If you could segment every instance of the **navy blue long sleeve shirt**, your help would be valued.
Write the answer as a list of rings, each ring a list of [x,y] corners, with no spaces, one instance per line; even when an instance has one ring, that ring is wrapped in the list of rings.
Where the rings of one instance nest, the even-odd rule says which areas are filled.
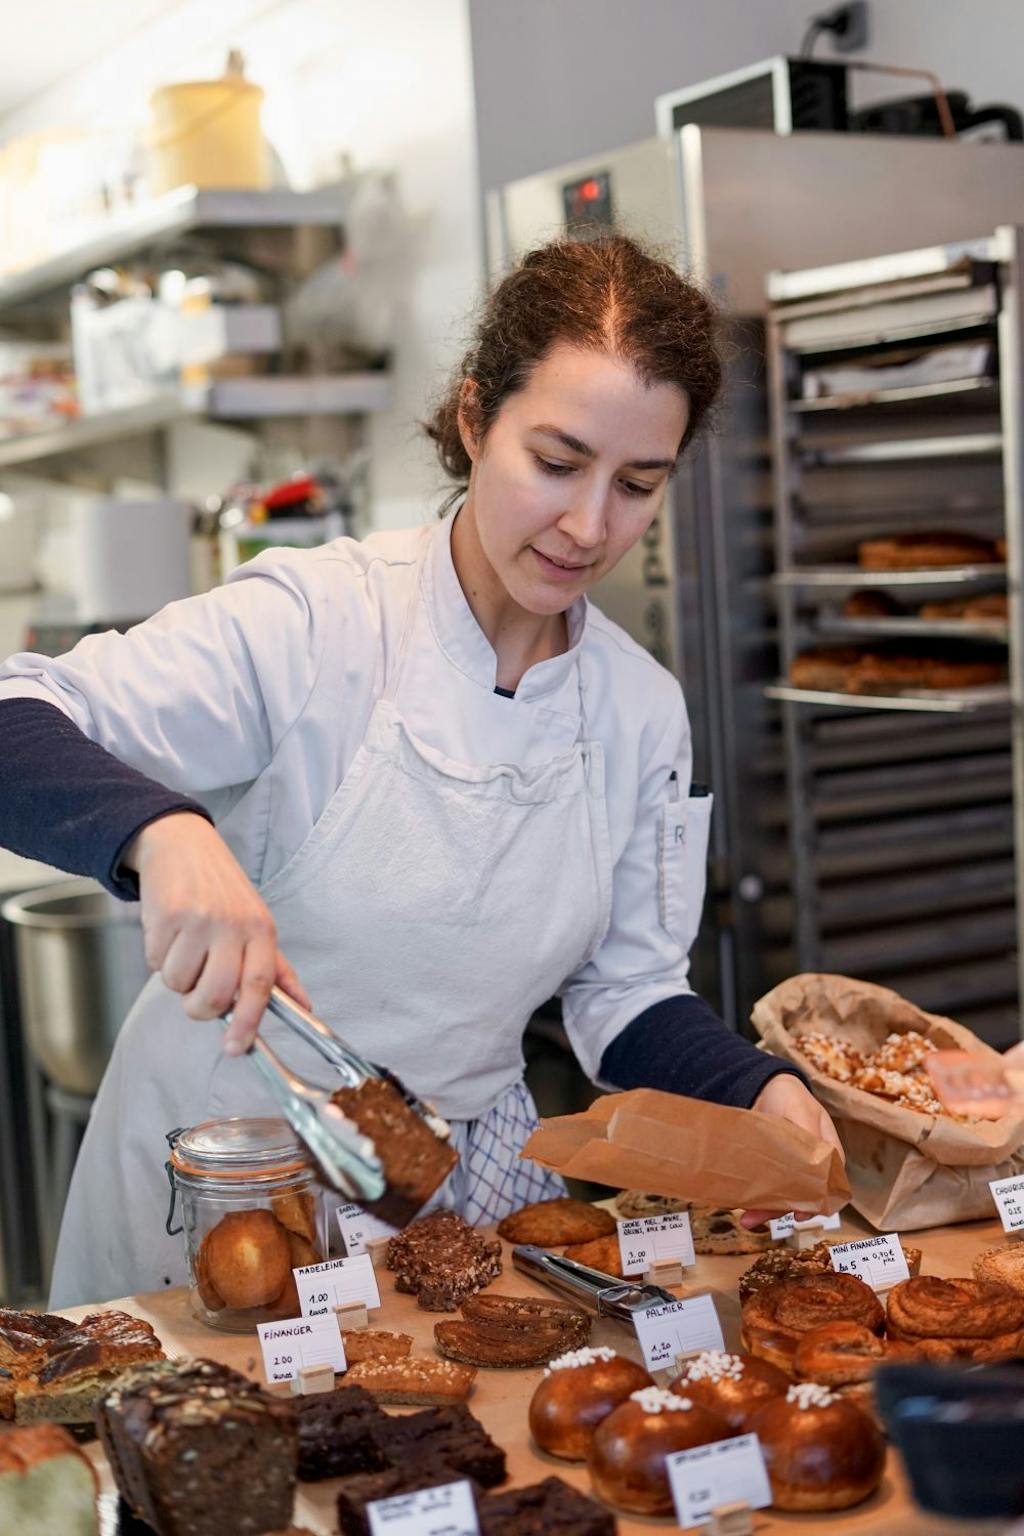
[[[165,815],[188,811],[210,819],[202,805],[131,768],[89,738],[55,706],[38,699],[0,699],[0,846],[73,873],[93,877],[120,899],[137,899],[137,877],[120,865],[125,849],[144,827]],[[600,1068],[601,1081],[621,1089],[650,1086],[736,1107],[749,1107],[771,1077],[783,1072],[801,1075],[785,1063],[758,1051],[752,1044],[727,1028],[706,1002],[692,994],[674,996],[646,1009],[605,1049]]]

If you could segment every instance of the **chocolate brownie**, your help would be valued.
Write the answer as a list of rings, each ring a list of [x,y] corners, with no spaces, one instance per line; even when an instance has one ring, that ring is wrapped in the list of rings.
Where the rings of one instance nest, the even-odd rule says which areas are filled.
[[[394,1465],[403,1465],[414,1461],[438,1461],[448,1465],[458,1477],[470,1477],[483,1488],[492,1488],[503,1482],[507,1474],[505,1451],[495,1443],[484,1427],[464,1404],[447,1407],[430,1408],[399,1418],[388,1418],[382,1446]]]
[[[407,1105],[396,1087],[384,1078],[369,1078],[357,1088],[340,1088],[332,1096],[332,1102],[373,1142],[382,1164],[387,1183],[385,1194],[375,1201],[362,1202],[364,1209],[393,1226],[404,1227],[444,1182],[458,1162],[458,1155],[452,1146],[435,1135],[425,1120]]]
[[[99,1433],[121,1495],[137,1516],[165,1536],[246,1536],[286,1529],[291,1520],[296,1473],[297,1431],[291,1402],[271,1396],[243,1375],[219,1363],[201,1360],[154,1363],[128,1372],[101,1397],[98,1409]]]
[[[502,1272],[501,1241],[488,1238],[468,1225],[452,1210],[439,1210],[418,1221],[389,1241],[386,1258],[387,1267],[396,1272],[396,1290],[417,1295],[419,1306],[427,1310],[454,1311],[465,1297],[480,1289]]]
[[[383,1440],[392,1422],[368,1392],[358,1387],[342,1387],[331,1392],[302,1395],[295,1402],[298,1437],[298,1477],[304,1481],[318,1481],[326,1478],[386,1470],[391,1463],[383,1448]]]
[[[352,1477],[344,1481],[338,1494],[337,1515],[341,1536],[369,1536],[370,1530],[367,1507],[374,1502],[423,1489],[442,1486],[461,1479],[446,1463],[425,1460],[400,1467],[393,1467],[381,1472]]]
[[[617,1528],[615,1517],[606,1509],[553,1475],[539,1483],[484,1497],[477,1501],[481,1536],[600,1536],[614,1536]]]

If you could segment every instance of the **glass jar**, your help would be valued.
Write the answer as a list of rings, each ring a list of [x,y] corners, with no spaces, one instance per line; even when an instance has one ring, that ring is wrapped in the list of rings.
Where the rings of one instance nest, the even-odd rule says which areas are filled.
[[[196,1318],[214,1328],[236,1332],[248,1331],[261,1322],[300,1315],[300,1307],[292,1269],[321,1261],[329,1252],[324,1204],[313,1164],[285,1119],[268,1117],[237,1117],[208,1121],[179,1133],[173,1142],[167,1171],[179,1206],[182,1226],[172,1229],[174,1201],[167,1229],[184,1232],[189,1267],[191,1307]]]

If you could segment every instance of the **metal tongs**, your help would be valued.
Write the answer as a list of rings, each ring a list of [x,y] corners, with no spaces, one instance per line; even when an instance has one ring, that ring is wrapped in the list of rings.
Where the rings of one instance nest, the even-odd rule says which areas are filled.
[[[512,1254],[514,1267],[557,1293],[602,1317],[608,1317],[628,1327],[633,1327],[636,1314],[655,1306],[676,1302],[679,1298],[662,1286],[621,1281],[574,1260],[552,1254],[535,1245],[523,1244],[513,1247]]]
[[[331,1099],[331,1093],[312,1084],[289,1069],[258,1033],[247,1054],[260,1072],[283,1115],[316,1160],[329,1185],[347,1197],[365,1204],[383,1198],[388,1182],[373,1141],[359,1131]],[[394,1074],[364,1058],[314,1016],[276,987],[271,991],[267,1009],[334,1068],[346,1087],[357,1088],[372,1077],[385,1079],[400,1093],[408,1107],[423,1118],[435,1136],[447,1141],[451,1128],[430,1105],[409,1092]],[[231,1013],[226,1013],[223,1022],[230,1023]]]

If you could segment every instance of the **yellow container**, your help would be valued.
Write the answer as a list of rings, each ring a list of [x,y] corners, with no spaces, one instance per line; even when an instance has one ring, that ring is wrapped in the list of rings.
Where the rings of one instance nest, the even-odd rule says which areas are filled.
[[[155,196],[188,183],[203,188],[263,188],[269,185],[269,169],[260,120],[263,90],[230,67],[220,80],[177,83],[156,89],[150,100],[151,119],[148,140],[150,188]]]

